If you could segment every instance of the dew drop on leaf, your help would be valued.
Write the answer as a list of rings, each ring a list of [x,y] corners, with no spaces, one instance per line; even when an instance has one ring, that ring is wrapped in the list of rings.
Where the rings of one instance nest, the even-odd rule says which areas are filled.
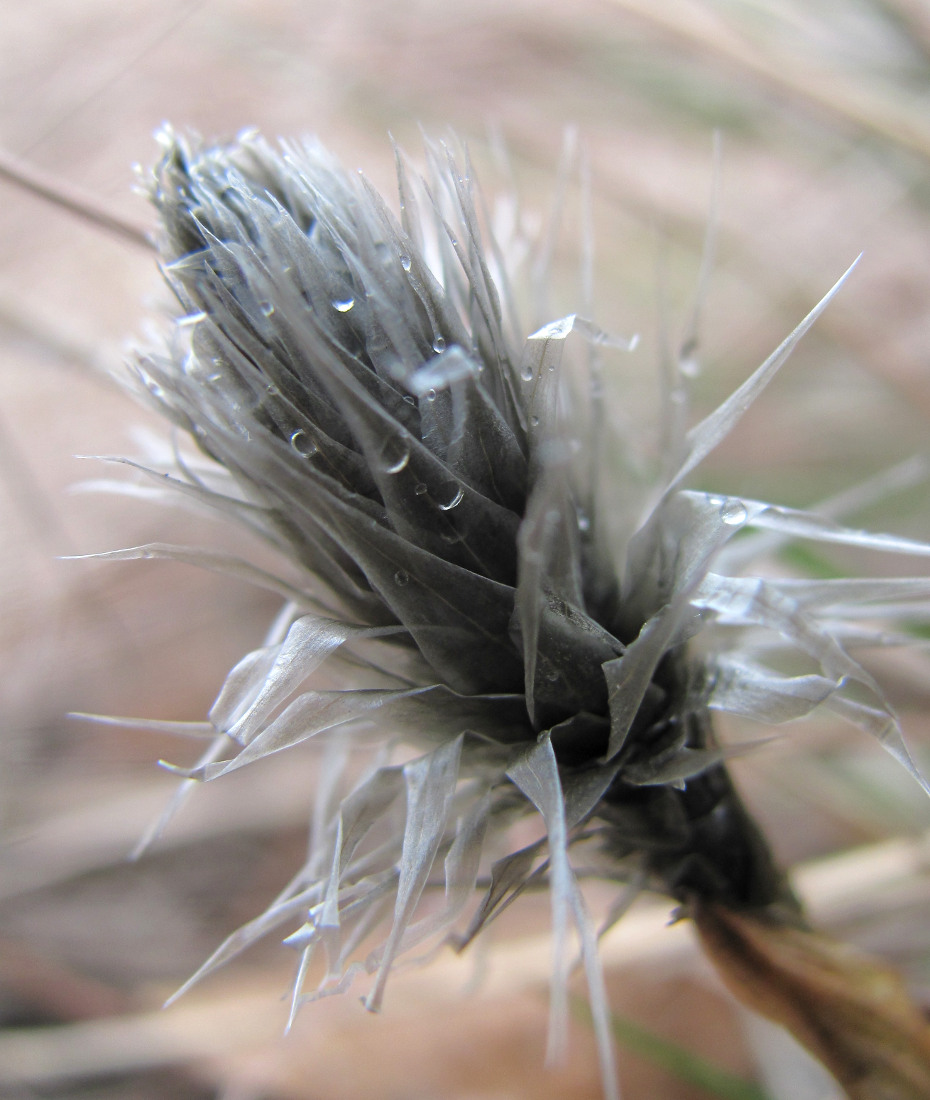
[[[449,511],[451,510],[461,503],[464,497],[464,492],[463,487],[459,486],[452,497],[448,502],[439,504],[438,507],[440,511]]]
[[[748,513],[744,504],[739,500],[735,498],[728,498],[722,503],[720,514],[724,523],[730,526],[741,526],[748,520]]]
[[[384,472],[391,475],[399,473],[408,465],[410,455],[408,446],[401,440],[390,440],[384,445],[381,455]]]
[[[290,442],[291,446],[301,457],[308,458],[313,456],[318,450],[317,444],[312,439],[303,429],[298,429],[290,435]]]

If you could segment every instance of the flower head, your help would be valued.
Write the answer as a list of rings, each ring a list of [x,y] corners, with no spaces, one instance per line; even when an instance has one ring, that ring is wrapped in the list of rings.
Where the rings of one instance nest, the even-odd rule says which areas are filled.
[[[633,502],[611,503],[620,470],[606,467],[597,449],[605,430],[598,355],[605,345],[625,346],[579,316],[537,320],[532,335],[521,338],[506,247],[483,232],[486,212],[470,172],[443,147],[428,146],[428,176],[416,178],[398,155],[399,221],[364,179],[350,177],[316,144],[271,147],[253,135],[215,149],[169,134],[149,188],[161,222],[159,246],[167,279],[183,310],[169,351],[141,356],[136,370],[144,393],[209,456],[202,472],[181,461],[170,478],[177,490],[261,534],[288,563],[280,577],[213,554],[200,559],[281,591],[288,605],[266,645],[245,657],[230,674],[209,716],[217,744],[186,779],[207,781],[322,734],[335,746],[320,780],[320,813],[306,862],[271,907],[220,947],[201,974],[277,926],[289,927],[302,960],[294,1001],[347,987],[360,970],[375,975],[366,1002],[377,1009],[394,960],[418,944],[456,932],[462,946],[529,884],[547,876],[552,891],[556,957],[552,1041],[557,1044],[564,1012],[567,932],[576,927],[591,991],[608,1090],[613,1084],[596,941],[572,867],[571,848],[582,840],[601,846],[612,874],[659,888],[683,903],[722,902],[733,909],[796,905],[732,784],[709,717],[717,709],[780,724],[826,706],[871,732],[917,777],[893,713],[872,677],[849,652],[856,645],[901,639],[869,626],[930,595],[927,579],[815,581],[744,576],[744,566],[779,542],[798,537],[927,557],[930,546],[844,528],[828,516],[686,490],[684,480],[738,420],[835,293],[836,286],[761,367],[716,411],[687,432],[673,412],[686,379],[672,372],[664,472]],[[384,756],[360,778],[346,779],[347,747],[374,740],[408,755]],[[545,839],[511,851],[506,837],[513,820],[535,812],[545,824]],[[319,666],[342,657],[352,674],[346,687],[312,687]],[[317,994],[302,987],[316,951],[327,957]],[[700,632],[708,639],[700,660],[690,657],[688,643]],[[803,655],[807,668],[784,672],[787,652]],[[190,559],[194,551],[148,547],[143,551]],[[476,906],[473,893],[490,860],[489,883]],[[588,355],[570,378],[568,351]],[[426,888],[445,883],[440,902]]]

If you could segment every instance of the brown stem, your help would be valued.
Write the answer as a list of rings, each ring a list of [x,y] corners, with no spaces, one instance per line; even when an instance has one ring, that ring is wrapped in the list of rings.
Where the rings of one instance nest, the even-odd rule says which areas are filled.
[[[729,989],[742,1003],[782,1025],[826,1066],[853,1100],[926,1100],[930,1095],[930,1027],[918,1006],[911,1000],[899,975],[884,964],[801,924],[785,922],[770,910],[735,911],[719,904],[698,903],[692,912],[703,946]]]

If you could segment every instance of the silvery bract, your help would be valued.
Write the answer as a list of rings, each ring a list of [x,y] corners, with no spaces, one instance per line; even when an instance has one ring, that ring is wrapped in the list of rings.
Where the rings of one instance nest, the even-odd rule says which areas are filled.
[[[428,146],[428,174],[420,179],[398,157],[399,221],[363,178],[348,175],[315,143],[270,147],[254,135],[215,149],[169,134],[149,188],[162,222],[158,243],[167,279],[182,308],[169,353],[140,356],[137,373],[145,392],[209,457],[168,470],[171,488],[260,534],[286,559],[280,577],[223,555],[159,545],[108,556],[171,556],[235,573],[282,592],[288,604],[270,639],[229,673],[204,730],[218,739],[188,780],[210,780],[311,738],[326,735],[313,838],[305,863],[268,910],[224,943],[195,978],[282,925],[302,955],[294,1002],[347,987],[360,971],[372,974],[366,1004],[378,1008],[394,961],[424,941],[465,943],[529,884],[549,881],[555,937],[551,1045],[561,1043],[575,933],[588,981],[608,1093],[615,1082],[595,935],[572,867],[573,844],[598,847],[606,874],[664,891],[684,904],[711,900],[739,910],[796,904],[732,787],[708,716],[718,709],[778,724],[826,707],[870,732],[919,779],[881,688],[852,655],[857,646],[901,643],[887,620],[926,613],[930,581],[765,579],[743,574],[749,562],[789,539],[815,540],[926,557],[928,546],[844,528],[828,516],[687,490],[684,480],[742,416],[834,294],[836,286],[761,367],[715,412],[687,431],[678,412],[686,378],[671,371],[661,472],[645,489],[618,465],[619,448],[606,446],[599,356],[612,339],[581,316],[518,323],[509,244],[478,228],[490,219],[469,168],[441,146]],[[511,824],[528,813],[542,816],[546,839],[519,850],[507,846]],[[345,659],[346,688],[314,690],[314,672],[333,659]],[[375,740],[386,749],[361,779],[349,766],[352,747]],[[317,992],[302,988],[314,953],[326,958]],[[689,660],[688,643],[700,632],[702,658]]]

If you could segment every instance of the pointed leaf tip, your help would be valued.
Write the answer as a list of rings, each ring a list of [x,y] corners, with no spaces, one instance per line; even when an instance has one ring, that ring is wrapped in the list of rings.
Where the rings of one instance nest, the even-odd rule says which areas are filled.
[[[861,253],[814,307],[750,377],[710,414],[687,433],[686,439],[688,450],[683,463],[668,485],[667,491],[679,484],[687,475],[707,457],[730,432],[788,359],[797,345],[837,294],[861,259]]]

